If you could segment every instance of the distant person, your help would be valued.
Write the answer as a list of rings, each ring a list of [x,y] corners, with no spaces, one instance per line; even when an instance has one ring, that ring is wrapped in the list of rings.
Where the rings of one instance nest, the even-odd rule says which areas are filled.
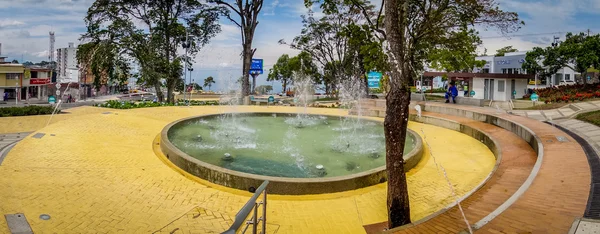
[[[455,85],[454,81],[450,82],[448,90],[445,95],[445,99],[446,99],[445,103],[449,103],[450,96],[452,99],[453,103],[456,103],[456,98],[458,95],[458,91]]]

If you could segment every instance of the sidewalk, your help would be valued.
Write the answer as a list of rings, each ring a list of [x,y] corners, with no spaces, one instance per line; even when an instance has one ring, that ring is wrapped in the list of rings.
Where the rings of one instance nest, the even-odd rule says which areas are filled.
[[[543,110],[513,110],[509,112],[513,114],[523,116],[542,121],[550,120],[565,119],[571,118],[575,116],[580,113],[598,110],[600,110],[600,101],[591,101],[589,102],[581,102],[569,104],[563,107],[557,109]]]

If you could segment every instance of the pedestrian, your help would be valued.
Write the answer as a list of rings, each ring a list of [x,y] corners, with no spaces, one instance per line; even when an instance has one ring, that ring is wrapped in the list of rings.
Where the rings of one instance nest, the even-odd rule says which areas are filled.
[[[8,92],[5,91],[3,94],[3,101],[8,101]]]
[[[446,92],[445,97],[446,100],[445,103],[449,103],[450,96],[452,99],[453,103],[456,103],[456,98],[458,95],[458,91],[455,85],[455,82],[453,81],[451,81],[449,85],[448,91]]]

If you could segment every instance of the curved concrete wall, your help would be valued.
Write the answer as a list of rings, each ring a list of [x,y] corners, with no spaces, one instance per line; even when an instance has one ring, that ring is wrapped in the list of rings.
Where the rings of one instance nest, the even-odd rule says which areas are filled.
[[[215,115],[206,115],[187,118],[176,121],[168,125],[162,130],[160,146],[162,151],[172,163],[189,173],[213,183],[233,188],[244,190],[249,190],[252,188],[257,188],[264,180],[270,180],[268,192],[272,194],[300,195],[309,194],[331,193],[357,189],[370,186],[384,182],[387,180],[386,166],[382,166],[374,169],[350,175],[344,176],[324,178],[291,178],[264,176],[240,172],[231,170],[203,162],[195,158],[188,155],[177,148],[168,140],[168,132],[171,127],[177,124],[190,120]],[[415,141],[415,148],[409,154],[405,155],[405,168],[407,171],[417,165],[422,158],[423,150],[422,138],[416,133],[410,130],[409,133]]]

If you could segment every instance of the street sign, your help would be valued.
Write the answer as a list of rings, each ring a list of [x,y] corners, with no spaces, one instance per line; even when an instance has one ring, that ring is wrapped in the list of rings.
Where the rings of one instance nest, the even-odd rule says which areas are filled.
[[[537,102],[539,97],[536,93],[533,93],[530,98],[532,100],[530,101]]]
[[[263,59],[252,59],[252,61],[250,69],[250,74],[263,74]]]
[[[56,98],[54,96],[50,96],[48,99],[48,101],[50,104],[54,104],[56,102]]]
[[[513,90],[513,96],[516,96],[517,93],[516,90]]]
[[[382,73],[373,71],[372,71],[368,73],[367,77],[368,83],[368,87],[371,88],[379,88],[380,86],[380,81],[382,77]]]
[[[472,97],[476,95],[474,94],[476,94],[474,90],[473,89],[470,93],[471,98]]]
[[[56,86],[57,89],[60,89],[61,87],[60,83],[57,83]]]
[[[273,103],[275,100],[273,96],[269,96],[268,101],[269,103]]]
[[[56,90],[56,95],[60,95],[60,90]]]

